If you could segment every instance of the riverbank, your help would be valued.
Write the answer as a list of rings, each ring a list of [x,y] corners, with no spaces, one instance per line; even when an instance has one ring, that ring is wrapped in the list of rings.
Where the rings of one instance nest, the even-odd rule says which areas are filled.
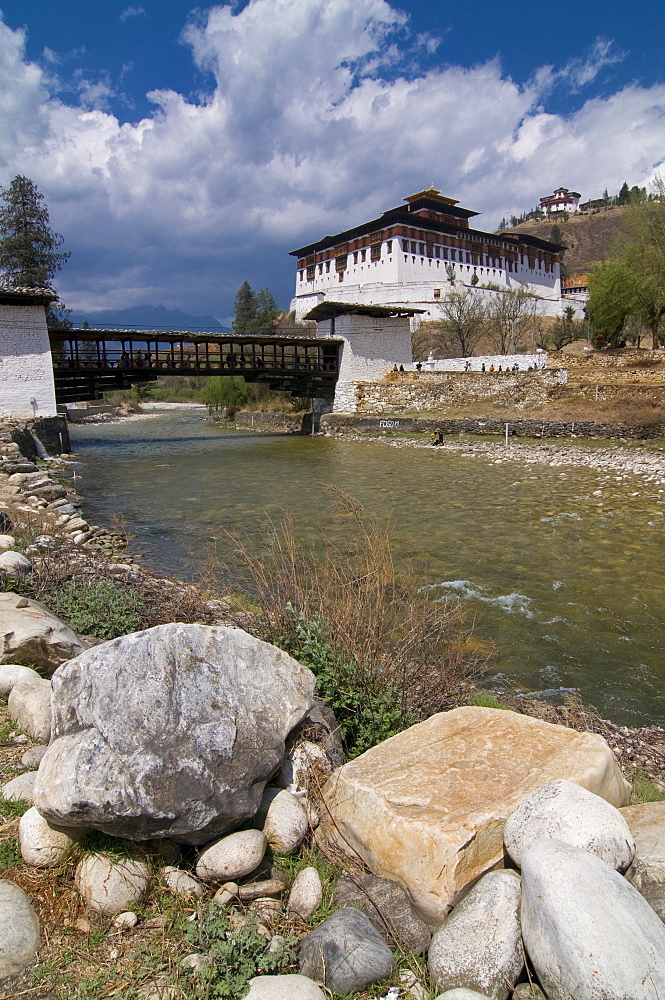
[[[443,454],[452,453],[497,464],[514,462],[524,465],[537,465],[581,467],[603,472],[640,476],[646,482],[665,485],[665,446],[657,442],[618,442],[610,445],[605,441],[546,440],[520,439],[509,436],[507,444],[505,439],[479,440],[472,436],[446,437],[433,448],[431,435],[436,433],[437,422],[431,421],[432,429],[425,429],[420,433],[404,432],[392,427],[381,432],[325,425],[324,435],[355,441],[388,445],[394,448],[427,449]]]
[[[63,463],[39,467],[40,480],[51,478],[54,487],[65,495],[59,498],[75,508],[65,515],[34,488],[34,473],[13,473],[17,455],[0,457],[0,506],[19,528],[17,550],[27,552],[32,564],[31,575],[11,586],[23,586],[28,596],[43,596],[51,575],[63,582],[74,576],[88,580],[111,579],[121,587],[137,589],[147,606],[141,627],[176,621],[222,624],[231,623],[255,632],[258,624],[251,613],[226,601],[223,582],[211,576],[206,583],[196,586],[144,570],[132,555],[132,543],[120,531],[88,524],[83,517],[86,502],[71,489],[71,482],[63,488]],[[425,441],[357,435],[357,440],[377,442],[400,448],[426,448],[434,454],[455,451],[482,461],[556,465],[586,464],[596,469],[665,479],[665,454],[634,449],[599,448],[590,450],[583,446],[546,443],[510,444],[507,450],[501,442],[447,441],[435,448]],[[530,697],[526,690],[507,695],[505,691],[494,693],[513,710],[578,729],[599,732],[608,740],[629,775],[641,774],[660,782],[665,774],[665,730],[652,726],[639,728],[623,726],[601,719],[574,697],[562,706]],[[53,540],[48,550],[34,550],[34,538],[44,535]],[[466,692],[460,705],[474,696]]]

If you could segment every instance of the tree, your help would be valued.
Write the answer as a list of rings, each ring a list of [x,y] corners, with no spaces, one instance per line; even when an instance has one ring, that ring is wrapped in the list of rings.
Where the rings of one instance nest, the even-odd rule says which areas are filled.
[[[224,410],[228,417],[232,418],[236,410],[247,403],[252,394],[251,388],[242,376],[216,376],[208,379],[203,389],[201,399],[208,408],[210,414]]]
[[[475,347],[485,330],[486,317],[484,307],[480,295],[467,289],[451,291],[445,300],[441,303],[444,319],[443,323],[444,331],[449,341],[459,353],[461,357],[471,356]]]
[[[490,300],[486,309],[487,333],[493,347],[498,354],[514,353],[516,344],[526,344],[531,334],[532,341],[535,336],[535,329],[537,317],[537,298],[523,288],[519,287],[505,291],[497,291]]]
[[[256,319],[257,313],[257,307],[256,296],[248,282],[245,280],[236,293],[235,304],[235,312],[234,319],[232,324],[234,332],[239,335],[248,335],[250,332],[249,328],[251,323]]]
[[[555,350],[560,350],[565,346],[575,341],[578,337],[579,330],[575,318],[575,308],[572,304],[564,308],[562,316],[557,318],[550,330],[549,340]]]
[[[272,292],[267,288],[255,293],[246,279],[237,292],[235,302],[235,314],[233,322],[233,329],[236,334],[248,336],[265,336],[273,333],[275,320],[282,314],[277,306]]]
[[[617,201],[618,205],[623,205],[628,203],[630,199],[630,191],[628,185],[625,180],[618,194]]]
[[[7,188],[0,189],[0,270],[4,275],[5,282],[11,287],[51,287],[55,275],[69,258],[70,252],[58,251],[63,242],[63,237],[50,228],[49,212],[41,193],[33,182],[24,176],[18,174]]]
[[[616,344],[626,324],[643,325],[651,332],[653,348],[659,347],[661,328],[665,319],[665,179],[656,177],[650,197],[644,199],[639,194],[625,206],[623,215],[624,229],[623,235],[604,262],[592,268],[589,283],[589,302],[587,308],[595,331],[606,336],[611,344]]]

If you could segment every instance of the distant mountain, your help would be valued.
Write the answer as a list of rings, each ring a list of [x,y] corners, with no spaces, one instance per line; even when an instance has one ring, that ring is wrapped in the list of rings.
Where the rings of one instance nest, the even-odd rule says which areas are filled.
[[[187,314],[178,309],[168,309],[163,306],[140,305],[119,310],[72,311],[69,318],[75,328],[81,328],[86,321],[94,329],[177,331],[193,333],[225,333],[231,331],[226,327],[221,326],[214,317],[207,315],[193,315]]]

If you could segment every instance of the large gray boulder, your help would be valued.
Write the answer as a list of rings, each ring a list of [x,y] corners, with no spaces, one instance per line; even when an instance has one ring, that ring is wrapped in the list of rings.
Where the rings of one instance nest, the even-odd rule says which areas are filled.
[[[38,918],[26,893],[12,882],[3,880],[0,883],[0,980],[15,975],[34,962],[40,945],[40,927]]]
[[[161,837],[202,845],[256,814],[266,782],[282,763],[287,735],[308,712],[313,699],[314,675],[284,652],[234,627],[168,624],[125,636],[92,648],[59,668],[53,679],[54,701],[53,740],[41,763],[35,787],[34,804],[46,818],[66,826],[91,826],[116,836],[140,840]]]
[[[519,865],[523,848],[534,840],[548,838],[588,850],[616,869],[624,871],[631,864],[635,851],[635,842],[625,818],[613,805],[579,785],[564,778],[545,784],[525,798],[507,820],[504,829],[504,844],[512,860]]]
[[[665,995],[665,926],[636,889],[613,869],[588,851],[551,840],[537,840],[525,848],[522,854],[522,878],[523,884],[521,918],[523,939],[530,961],[549,1000],[657,1000]]]
[[[0,663],[22,664],[38,667],[51,674],[59,664],[76,656],[86,648],[87,644],[41,603],[8,592],[0,594]]]
[[[512,871],[495,871],[485,875],[453,909],[433,936],[428,954],[428,965],[433,979],[439,989],[446,990],[462,987],[479,992],[495,1000],[506,1000],[522,969],[524,960],[520,931],[520,878]]]
[[[354,992],[387,976],[393,966],[393,954],[364,913],[352,908],[344,908],[335,912],[302,940],[298,953],[301,974],[325,985],[330,992],[344,994]]]

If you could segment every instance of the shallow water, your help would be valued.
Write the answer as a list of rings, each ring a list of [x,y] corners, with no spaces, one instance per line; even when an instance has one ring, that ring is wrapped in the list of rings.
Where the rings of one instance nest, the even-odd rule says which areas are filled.
[[[369,510],[390,519],[398,557],[424,550],[429,570],[423,583],[468,602],[476,617],[476,636],[494,641],[497,653],[487,679],[495,685],[516,683],[554,697],[572,689],[608,717],[628,725],[665,722],[665,653],[662,640],[665,599],[662,564],[665,499],[664,487],[590,470],[506,462],[497,466],[480,457],[330,439],[234,432],[202,421],[201,412],[181,411],[110,424],[71,426],[78,481],[87,519],[107,526],[115,514],[120,515],[149,568],[186,578],[195,578],[221,527],[260,531],[262,522],[288,509],[305,535],[315,537],[331,514],[322,483],[332,483],[361,500]]]

